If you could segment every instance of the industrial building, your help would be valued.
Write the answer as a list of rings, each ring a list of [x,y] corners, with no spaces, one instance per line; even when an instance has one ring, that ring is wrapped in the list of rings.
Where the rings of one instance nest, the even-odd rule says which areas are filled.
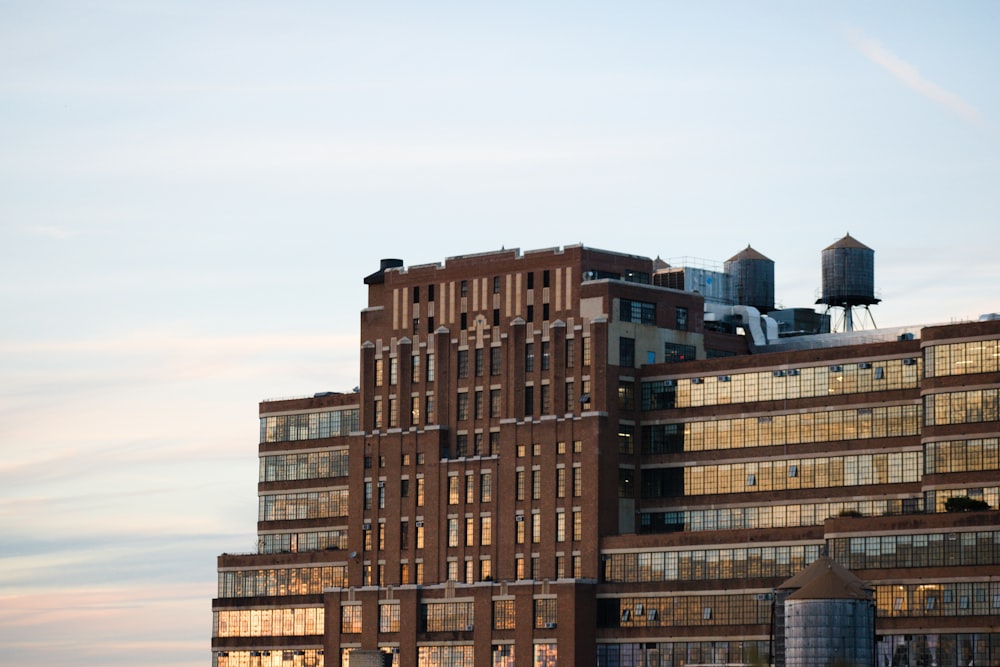
[[[873,251],[849,236],[822,251],[825,311],[774,308],[774,262],[750,247],[719,266],[674,262],[577,246],[530,251],[500,250],[416,266],[388,259],[365,278],[369,304],[361,313],[358,389],[260,402],[258,552],[218,557],[218,596],[213,602],[213,667],[340,667],[382,651],[393,666],[412,667],[781,665],[795,667],[815,659],[881,666],[1000,665],[1000,318],[890,329],[856,328],[851,309],[875,306]],[[823,632],[802,633],[821,616],[829,620]]]

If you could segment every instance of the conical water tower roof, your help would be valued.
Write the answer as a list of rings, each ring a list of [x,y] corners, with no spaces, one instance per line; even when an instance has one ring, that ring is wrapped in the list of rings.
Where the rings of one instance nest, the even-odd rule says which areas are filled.
[[[811,600],[820,599],[870,599],[869,587],[858,577],[829,557],[821,557],[803,571],[781,584],[778,589],[796,590],[785,599]]]
[[[848,233],[843,238],[823,250],[832,250],[846,248],[854,248],[858,249],[871,250],[870,248],[854,238]]]
[[[756,260],[773,261],[761,253],[754,249],[748,244],[747,248],[732,257],[726,262],[734,262],[742,260]]]

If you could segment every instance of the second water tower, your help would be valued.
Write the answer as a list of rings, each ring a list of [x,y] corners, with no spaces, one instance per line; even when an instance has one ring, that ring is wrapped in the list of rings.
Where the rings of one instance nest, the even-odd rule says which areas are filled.
[[[874,251],[848,234],[822,251],[822,296],[816,303],[827,305],[827,313],[831,309],[838,309],[842,311],[843,331],[853,331],[855,322],[854,311],[857,307],[862,309],[874,328],[874,322],[869,307],[880,302],[874,293]]]

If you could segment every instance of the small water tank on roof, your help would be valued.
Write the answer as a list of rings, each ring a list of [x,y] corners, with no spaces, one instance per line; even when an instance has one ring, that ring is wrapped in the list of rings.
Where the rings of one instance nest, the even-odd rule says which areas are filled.
[[[725,262],[725,270],[734,286],[736,304],[750,306],[756,308],[763,313],[774,311],[774,262],[748,245],[745,249]]]
[[[848,234],[822,251],[822,298],[817,302],[833,306],[858,306],[875,304],[880,301],[874,295],[874,251]]]

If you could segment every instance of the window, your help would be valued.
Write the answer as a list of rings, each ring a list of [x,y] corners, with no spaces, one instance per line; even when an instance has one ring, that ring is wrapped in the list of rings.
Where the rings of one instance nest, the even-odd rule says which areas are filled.
[[[526,276],[526,285],[529,290],[534,288],[534,272],[528,272]]]
[[[480,540],[481,546],[492,546],[492,516],[482,516],[480,519]]]
[[[425,419],[427,424],[434,424],[435,416],[434,412],[435,408],[434,397],[433,395],[427,395],[425,398]]]
[[[358,633],[362,632],[362,606],[359,604],[344,605],[341,609],[341,633]]]
[[[462,280],[460,283],[460,296],[465,298],[468,294],[468,287],[467,280]]]
[[[531,384],[524,387],[524,411],[526,416],[531,416],[534,412],[534,388]]]
[[[428,286],[428,301],[432,303],[435,299],[435,285],[432,284]]]
[[[415,285],[412,289],[412,299],[413,303],[420,303],[420,287]]]
[[[696,348],[693,346],[666,342],[664,350],[664,363],[674,363],[695,360],[696,356]]]
[[[475,353],[475,376],[480,378],[483,374],[484,370],[484,352],[483,348],[476,348]]]
[[[513,599],[493,600],[493,628],[496,630],[511,630],[515,629],[516,625],[515,600]],[[509,648],[512,654],[513,646],[504,646],[493,649],[496,656],[497,648]],[[508,663],[513,667],[513,662]]]
[[[566,468],[556,468],[556,497],[560,498],[564,498],[566,494]]]
[[[421,378],[420,367],[420,363],[421,359],[419,354],[411,355],[411,383],[419,383]]]
[[[502,358],[501,349],[498,345],[490,348],[490,376],[497,376],[501,374],[501,366]]]
[[[380,358],[375,360],[375,367],[374,372],[375,378],[375,386],[379,387],[383,386],[384,378],[383,380],[384,370],[384,360]]]
[[[534,368],[534,343],[528,342],[525,346],[525,372],[533,372]]]
[[[525,499],[525,493],[526,491],[525,486],[526,482],[525,475],[525,471],[519,470],[515,472],[516,486],[516,500],[520,501]]]
[[[493,326],[495,327],[500,325],[500,309],[493,309]]]
[[[540,514],[535,513],[531,515],[532,531],[532,543],[537,544],[541,542],[541,519]]]
[[[541,405],[540,410],[542,415],[547,415],[551,414],[551,398],[550,385],[544,383],[541,387]]]
[[[566,539],[566,529],[565,512],[559,511],[556,515],[556,542],[564,542]]]
[[[484,402],[483,391],[477,389],[474,393],[474,418],[478,420],[483,418],[484,414]]]
[[[676,328],[679,330],[688,330],[688,309],[684,307],[677,307],[675,312],[676,318]]]
[[[548,321],[550,318],[550,303],[543,303],[543,321]]]
[[[457,397],[457,418],[460,420],[467,420],[469,417],[469,397],[467,392],[460,392]]]
[[[459,546],[458,518],[449,518],[447,523],[448,531],[448,547],[455,547]]]
[[[499,294],[500,292],[501,280],[499,276],[495,276],[493,279],[493,294]]]
[[[465,502],[470,504],[475,502],[475,477],[473,472],[467,472],[465,476]]]
[[[619,337],[619,366],[627,368],[635,368],[635,339],[630,337]]]
[[[459,350],[457,356],[457,366],[458,378],[463,379],[468,377],[469,371],[469,353],[467,349]]]
[[[496,418],[500,417],[501,405],[501,394],[499,389],[490,389],[490,418]]]
[[[541,349],[542,356],[541,365],[541,369],[544,371],[549,370],[550,366],[550,341],[543,341]]]
[[[452,475],[448,477],[448,505],[455,505],[459,503],[459,477],[456,475]]]
[[[582,364],[585,366],[589,366],[591,363],[591,350],[592,346],[590,337],[582,337]]]
[[[465,546],[474,546],[476,533],[475,526],[475,521],[474,517],[466,517],[465,522]]]
[[[426,382],[433,382],[435,379],[435,366],[434,362],[435,360],[433,353],[428,353],[426,356]]]
[[[571,338],[565,339],[565,368],[573,368],[575,364],[575,339]]]
[[[479,502],[484,503],[493,502],[493,473],[489,472],[479,473]]]
[[[389,399],[389,421],[388,426],[391,428],[396,428],[399,426],[398,419],[398,398],[393,397]]]
[[[543,270],[543,287],[547,288],[550,287],[550,270]]]
[[[557,598],[545,598],[534,600],[535,628],[554,628],[558,620],[557,607]]]
[[[532,485],[532,499],[537,500],[541,498],[541,470],[533,470],[531,475]]]
[[[644,324],[655,324],[655,304],[647,302],[638,301],[625,299],[621,299],[619,305],[619,320],[623,322],[634,322]]]
[[[391,357],[389,360],[389,381],[390,385],[396,385],[398,382],[398,357]]]

